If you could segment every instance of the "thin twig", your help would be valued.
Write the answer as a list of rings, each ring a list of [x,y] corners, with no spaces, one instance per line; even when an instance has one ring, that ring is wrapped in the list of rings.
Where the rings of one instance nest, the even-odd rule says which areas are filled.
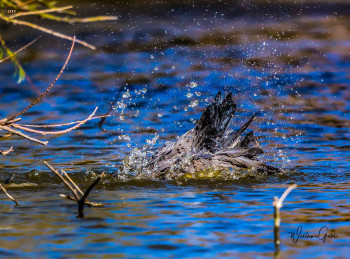
[[[12,127],[20,129],[24,131],[40,134],[45,135],[59,135],[67,133],[73,130],[78,128],[82,125],[84,124],[92,118],[96,112],[98,108],[99,107],[96,107],[92,114],[87,118],[76,125],[67,129],[59,131],[44,131],[36,130],[25,127],[18,124],[12,124]]]
[[[15,130],[10,127],[2,125],[0,125],[0,129],[3,130],[7,131],[16,135],[20,136],[29,140],[43,145],[47,145],[48,143],[48,141],[42,141],[29,136],[19,131]]]
[[[5,194],[17,205],[15,206],[20,206],[20,204],[6,191],[5,187],[4,187],[0,184],[1,189],[5,192]]]
[[[12,3],[13,1],[16,5],[16,7],[23,6],[24,4],[22,1],[18,0],[12,0]]]
[[[80,199],[79,195],[76,190],[77,189],[75,189],[71,186],[69,182],[67,182],[65,178],[54,168],[47,162],[45,160],[44,163],[51,171],[57,175],[70,190],[73,194],[75,196],[76,200],[79,200]]]
[[[73,6],[71,5],[69,6],[54,8],[46,9],[34,11],[24,12],[20,12],[11,16],[11,18],[16,18],[22,16],[34,15],[44,13],[57,12],[61,12],[61,11],[73,8]]]
[[[74,187],[78,190],[81,195],[85,195],[84,194],[78,186],[78,185],[75,184],[75,183],[63,169],[61,169],[61,171],[70,182],[70,183],[74,185]]]
[[[23,127],[40,128],[49,128],[58,127],[67,126],[75,124],[82,122],[81,120],[79,121],[75,121],[67,123],[55,124],[36,125],[22,124],[16,124]],[[113,115],[102,115],[100,116],[95,116],[90,119],[91,120],[107,117],[111,117]]]
[[[7,125],[17,122],[21,120],[21,118],[15,118],[11,120],[8,120],[6,117],[5,119],[1,119],[0,121],[0,125]]]
[[[23,110],[15,115],[12,116],[7,119],[8,121],[20,116],[21,115],[27,111],[36,104],[47,94],[57,81],[63,72],[71,56],[74,47],[75,39],[75,35],[68,55],[64,64],[59,73],[46,90],[28,106]]]
[[[71,179],[67,172],[65,172],[62,168],[61,171],[63,175],[64,173],[64,175],[77,190],[80,194],[84,196],[84,194],[77,184]],[[86,199],[85,200],[85,205],[94,206],[104,206],[100,203],[91,202]],[[60,196],[66,198],[66,199],[70,199],[70,197],[69,195],[65,195],[61,194]],[[104,175],[105,174],[101,174],[100,177],[102,178]]]
[[[27,26],[37,30],[39,30],[52,35],[68,40],[72,41],[75,39],[71,37],[61,33],[57,32],[54,31],[38,25],[25,21],[13,19],[10,18],[0,14],[0,19],[2,19],[6,21],[11,23],[16,24]],[[76,39],[75,41],[78,43],[87,47],[94,50],[96,49],[96,47],[90,44],[80,40]]]
[[[91,184],[85,192],[82,198],[82,200],[88,199],[87,198],[91,191],[102,178],[105,174],[103,172],[102,174],[98,176],[96,180]]]
[[[11,58],[17,54],[18,53],[22,51],[34,43],[40,38],[42,37],[41,35],[39,36],[32,41],[27,44],[18,50],[14,52],[10,55],[0,60],[0,64],[1,63]]]
[[[276,200],[278,201],[274,201],[273,206],[279,208],[279,209],[282,208],[284,199],[286,198],[291,191],[297,187],[297,186],[298,185],[294,184],[290,186],[285,190],[285,191],[282,196],[278,199]]]
[[[105,206],[101,203],[92,202],[87,200],[85,200],[85,205],[89,206],[90,207],[102,207]],[[78,202],[77,201],[74,197],[73,197],[69,195],[61,194],[60,193],[60,197],[70,200]]]
[[[85,23],[101,21],[116,20],[118,20],[118,17],[116,16],[97,16],[95,17],[76,18],[67,18],[62,21],[65,21],[72,24],[75,23]]]
[[[78,217],[80,218],[84,218],[84,214],[83,211],[84,209],[85,201],[93,188],[98,184],[101,179],[101,176],[98,176],[96,180],[91,184],[85,192],[83,196],[78,202]]]
[[[6,133],[8,134],[1,135],[0,138],[7,138],[12,136],[14,134],[10,133]]]
[[[116,20],[120,19],[116,16],[102,16],[90,17],[80,18],[62,17],[51,14],[45,13],[42,14],[40,14],[41,17],[47,19],[61,22],[65,22],[70,24],[79,23],[84,23],[95,22],[112,20]]]
[[[23,9],[28,9],[24,7],[31,3],[37,0],[29,0],[26,2],[22,3],[17,6],[19,9],[21,7]]]
[[[3,155],[6,155],[13,151],[13,146],[11,146],[11,148],[7,150],[3,151],[1,151],[2,156]]]
[[[68,175],[65,171],[62,170],[63,174],[68,180],[68,181],[55,169],[51,166],[48,162],[44,161],[44,164],[61,179],[66,186],[70,189],[74,196],[74,198],[68,195],[65,195],[61,194],[60,196],[67,199],[76,201],[78,205],[78,217],[83,219],[84,215],[83,211],[84,209],[84,205],[86,204],[90,206],[103,206],[102,204],[98,203],[94,203],[87,200],[88,195],[91,191],[101,179],[104,174],[101,174],[87,189],[84,194],[80,189]],[[81,198],[78,192],[78,191],[82,194]]]

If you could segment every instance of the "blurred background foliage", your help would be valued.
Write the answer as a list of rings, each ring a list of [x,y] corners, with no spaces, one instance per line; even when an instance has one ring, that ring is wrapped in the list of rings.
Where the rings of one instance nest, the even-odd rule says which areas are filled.
[[[16,0],[0,0],[0,19],[2,23],[25,26],[39,31],[72,41],[72,37],[38,24],[38,22],[32,22],[21,18],[28,18],[26,17],[36,16],[42,19],[47,19],[56,22],[62,22],[71,24],[76,23],[86,23],[110,20],[117,20],[118,17],[114,16],[97,16],[80,18],[76,18],[77,12],[70,10],[75,6],[71,5],[65,5],[66,3],[72,4],[72,1],[63,1],[59,4],[55,1],[31,0],[24,1]],[[22,66],[16,57],[17,52],[13,52],[6,44],[5,39],[0,30],[0,63],[9,59],[13,62],[15,69],[14,76],[17,77],[17,82],[20,83],[26,78],[31,83],[30,79],[28,78]],[[77,39],[76,42],[94,50],[94,46],[86,42]]]

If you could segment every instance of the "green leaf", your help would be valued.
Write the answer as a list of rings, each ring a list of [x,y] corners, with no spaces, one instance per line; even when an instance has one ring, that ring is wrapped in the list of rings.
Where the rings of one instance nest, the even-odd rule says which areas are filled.
[[[18,84],[22,82],[25,78],[25,72],[23,68],[19,62],[16,57],[16,55],[13,55],[11,58],[12,64],[13,62],[15,69],[14,76],[15,78],[18,74],[18,78],[17,82]],[[1,56],[2,54],[3,56],[3,50],[5,50],[7,55],[7,56],[11,56],[13,53],[6,45],[4,40],[2,38],[0,34],[0,43],[2,46],[1,50],[2,50]]]
[[[17,82],[18,84],[22,82],[23,80],[24,82],[25,76],[25,72],[21,66],[20,65],[19,70],[18,81]]]

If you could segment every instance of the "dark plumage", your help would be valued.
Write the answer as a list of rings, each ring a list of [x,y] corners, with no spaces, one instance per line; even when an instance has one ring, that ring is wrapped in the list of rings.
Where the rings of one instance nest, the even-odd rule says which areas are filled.
[[[254,114],[241,128],[234,132],[230,132],[229,127],[232,118],[236,110],[236,106],[230,93],[223,99],[221,92],[219,92],[212,103],[205,110],[201,116],[195,128],[190,130],[179,138],[176,142],[166,142],[165,146],[159,149],[146,165],[146,169],[151,172],[152,178],[165,179],[177,179],[187,173],[193,173],[210,169],[215,170],[221,170],[229,168],[236,169],[253,169],[258,172],[277,173],[279,170],[255,159],[255,157],[263,152],[256,137],[254,136],[253,131],[249,132],[242,140],[242,135],[256,116]]]

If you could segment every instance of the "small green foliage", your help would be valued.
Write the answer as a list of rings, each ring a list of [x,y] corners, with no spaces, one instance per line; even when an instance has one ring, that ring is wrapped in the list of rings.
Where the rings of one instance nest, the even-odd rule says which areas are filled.
[[[27,1],[17,0],[0,0],[1,11],[0,12],[0,20],[8,24],[11,24],[29,27],[36,30],[67,40],[74,41],[91,49],[95,49],[95,46],[71,36],[67,35],[39,25],[38,24],[29,22],[23,19],[16,19],[19,17],[25,17],[35,15],[41,16],[41,18],[73,24],[74,23],[86,23],[111,20],[117,20],[118,17],[114,16],[101,16],[81,18],[71,17],[77,14],[73,11],[67,9],[72,9],[74,5],[62,6],[56,6],[56,1],[46,0]],[[16,57],[17,52],[13,53],[6,45],[0,34],[0,64],[3,60],[2,58],[6,52],[8,58],[4,59],[11,59],[15,67],[15,77],[18,77],[18,83],[22,82],[26,77],[25,72]],[[54,15],[53,13],[57,14],[59,15]]]
[[[1,33],[0,36],[0,45],[1,43],[0,52],[0,60],[1,60],[5,51],[7,56],[11,56],[11,60],[13,63],[15,68],[14,77],[18,77],[17,80],[17,82],[18,84],[22,82],[25,78],[26,73],[25,72],[23,68],[12,51],[7,47],[5,42],[1,36]]]

